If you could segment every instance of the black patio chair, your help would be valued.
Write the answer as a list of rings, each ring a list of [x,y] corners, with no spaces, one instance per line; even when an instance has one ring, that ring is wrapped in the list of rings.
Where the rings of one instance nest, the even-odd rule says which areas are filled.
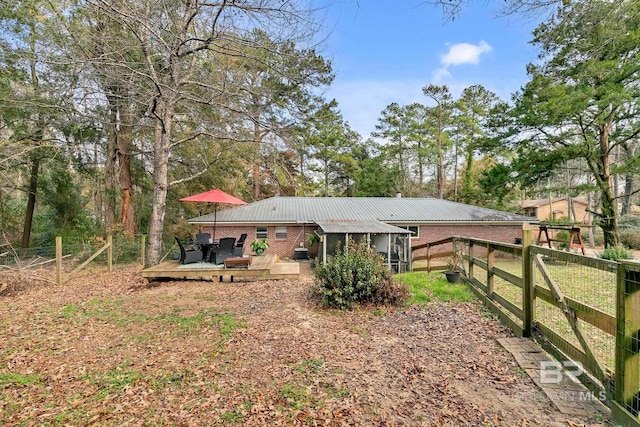
[[[203,259],[208,259],[210,249],[212,245],[211,233],[196,233],[196,243],[203,252]]]
[[[175,236],[175,239],[180,249],[180,257],[179,262],[182,264],[187,264],[192,263],[199,262],[203,260],[204,254],[202,250],[198,249],[191,249],[187,250],[184,246],[179,238]]]
[[[235,244],[234,251],[233,255],[236,257],[242,257],[244,254],[244,244],[247,237],[247,233],[243,233]]]
[[[233,257],[236,238],[234,237],[225,237],[220,239],[219,245],[212,250],[209,258],[209,262],[217,264],[223,264],[226,258]]]
[[[210,244],[211,242],[211,234],[209,233],[197,233],[196,236],[196,244],[201,245],[206,244]]]

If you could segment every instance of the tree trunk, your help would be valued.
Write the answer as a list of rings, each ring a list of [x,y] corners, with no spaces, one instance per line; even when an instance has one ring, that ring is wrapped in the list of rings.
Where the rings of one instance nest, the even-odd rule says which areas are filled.
[[[600,220],[600,225],[602,229],[604,237],[604,244],[606,248],[619,246],[620,244],[617,213],[615,200],[612,191],[608,191],[602,193],[601,207],[602,205],[602,216]]]
[[[590,247],[593,248],[595,247],[594,239],[593,220],[593,201],[592,192],[588,192],[587,200],[588,226],[589,224],[588,233],[588,238]]]
[[[132,148],[131,139],[131,135],[132,119],[130,114],[124,112],[126,107],[119,109],[120,113],[120,123],[118,137],[118,148],[117,152],[119,169],[119,182],[121,198],[121,204],[120,221],[124,235],[129,237],[133,237],[136,231],[135,222],[135,208],[132,197],[131,158],[131,152]]]
[[[132,189],[130,165],[130,154],[119,151],[119,159],[120,173],[119,177],[121,197],[121,208],[120,221],[124,235],[129,237],[133,237],[136,231],[135,222],[135,208],[132,196]]]
[[[25,217],[21,245],[23,252],[29,248],[31,229],[32,231],[32,224],[35,208],[40,159],[37,148],[31,158],[31,168],[30,179],[27,208],[25,213]],[[31,25],[30,47],[32,55],[30,62],[30,70],[31,82],[34,92],[38,92],[39,88],[39,80],[37,70],[35,42],[35,30],[33,25]],[[40,118],[35,122],[39,124],[33,139],[39,144],[43,138],[44,123],[40,123]]]
[[[453,197],[454,201],[458,202],[458,181],[457,183],[458,177],[458,153],[459,145],[458,147],[458,142],[457,140],[455,144],[454,165],[454,169],[453,190]]]
[[[622,200],[621,212],[621,216],[627,215],[631,214],[631,210],[632,200],[631,200],[634,187],[634,174],[630,172],[625,175],[625,194]]]
[[[110,116],[105,157],[105,173],[104,177],[105,187],[105,193],[103,205],[104,207],[104,224],[107,232],[113,230],[115,222],[116,201],[115,196],[117,192],[116,185],[117,150],[118,138],[118,113],[117,100],[111,96],[107,96],[110,109]]]
[[[466,151],[465,168],[463,175],[463,202],[467,203],[471,202],[471,195],[473,191],[473,186],[474,184],[472,175],[473,161],[473,150],[469,143],[467,143]]]
[[[621,216],[627,215],[631,214],[632,199],[632,195],[634,190],[635,184],[635,176],[632,172],[628,172],[625,176],[625,191],[624,196],[622,199]],[[625,158],[629,159],[633,158],[637,149],[637,144],[625,144],[623,147],[625,151]]]
[[[572,198],[568,193],[567,195],[567,207],[568,217],[571,223],[576,221],[576,216],[575,212],[574,205]]]
[[[443,138],[443,132],[439,123],[438,129],[438,133],[437,137],[438,141],[438,161],[437,184],[437,192],[439,200],[444,198],[444,177],[445,173],[444,166],[444,150],[442,138]]]
[[[588,162],[594,173],[596,179],[596,183],[599,188],[601,197],[601,209],[600,226],[603,232],[604,238],[604,243],[606,248],[619,246],[620,242],[618,224],[618,216],[613,177],[611,173],[611,156],[609,152],[609,134],[611,127],[611,123],[606,123],[600,126],[599,147],[599,157],[595,164]]]
[[[165,106],[164,110],[160,116],[156,118],[156,122],[154,134],[154,146],[153,169],[154,187],[151,216],[150,220],[149,239],[146,263],[147,267],[153,266],[159,263],[162,253],[162,241],[165,216],[166,200],[168,188],[168,164],[170,148],[170,139],[173,114],[173,105]]]
[[[424,183],[424,161],[422,153],[423,151],[422,143],[418,141],[417,147],[418,151],[418,155],[417,157],[418,161],[419,183],[420,190],[422,190]]]
[[[328,162],[325,158],[324,163],[324,197],[328,197],[329,187],[329,177]]]
[[[22,252],[26,251],[29,247],[32,224],[35,208],[40,159],[35,155],[32,159],[29,190],[27,207],[25,217],[21,246]]]
[[[254,153],[252,170],[253,176],[253,197],[254,201],[260,200],[261,186],[260,160],[261,158],[260,154],[261,138],[260,128],[258,123],[254,123],[253,136],[253,145]]]

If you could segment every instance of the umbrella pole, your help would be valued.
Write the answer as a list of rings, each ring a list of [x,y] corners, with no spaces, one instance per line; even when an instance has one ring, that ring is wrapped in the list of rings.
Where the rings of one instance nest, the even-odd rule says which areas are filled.
[[[215,242],[216,238],[216,231],[217,213],[217,208],[218,204],[216,202],[214,205],[214,219],[213,232],[213,236],[212,240]]]

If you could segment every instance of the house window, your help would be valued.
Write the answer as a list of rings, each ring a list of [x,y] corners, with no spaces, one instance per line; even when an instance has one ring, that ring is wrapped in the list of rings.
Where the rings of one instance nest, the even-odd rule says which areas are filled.
[[[411,231],[411,238],[419,238],[419,226],[399,226],[397,227],[402,228]]]
[[[287,239],[287,227],[285,226],[276,226],[275,229],[275,238],[280,240],[284,240]]]
[[[256,228],[256,240],[266,240],[268,237],[268,230],[266,226],[259,226],[257,227]]]

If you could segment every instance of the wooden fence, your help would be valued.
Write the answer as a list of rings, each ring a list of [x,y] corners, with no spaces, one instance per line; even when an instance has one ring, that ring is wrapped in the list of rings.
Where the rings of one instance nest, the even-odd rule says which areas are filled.
[[[115,265],[130,265],[139,261],[141,266],[144,267],[146,254],[146,235],[140,235],[133,239],[127,237],[107,235],[106,239],[98,238],[94,240],[70,243],[66,242],[59,235],[55,239],[55,245],[29,248],[28,250],[14,250],[8,243],[0,251],[0,272],[11,274],[22,272],[35,279],[54,284],[61,285],[65,283],[72,277],[85,269],[91,264],[104,266],[109,273],[113,272]],[[161,261],[175,253],[176,244],[173,238]],[[49,264],[53,265],[53,269],[41,269]]]
[[[58,235],[55,240],[55,255],[56,277],[55,281],[58,285],[62,284],[79,272],[85,268],[99,256],[106,251],[106,257],[107,269],[109,273],[113,272],[113,253],[114,243],[112,235],[108,235],[107,238],[106,243],[95,252],[87,259],[69,273],[65,274],[62,261],[64,257],[63,256],[62,238]],[[144,266],[145,260],[146,236],[142,235],[140,238],[140,244],[139,249],[141,266]],[[169,251],[165,256],[165,257],[169,255]]]
[[[452,251],[464,251],[465,279],[477,296],[518,336],[533,337],[557,358],[578,361],[589,375],[581,375],[580,379],[598,396],[602,391],[607,395],[606,402],[611,409],[614,420],[620,425],[639,426],[638,417],[640,410],[640,262],[614,262],[532,245],[533,228],[524,227],[522,245],[518,245],[463,237],[453,237],[412,247],[414,271],[430,271],[446,269],[441,263],[434,265],[431,261],[451,256]]]
[[[107,235],[107,242],[86,260],[69,273],[65,275],[63,273],[62,255],[63,251],[62,244],[62,237],[57,236],[55,240],[56,268],[56,284],[61,285],[75,274],[82,270],[101,254],[105,251],[107,251],[107,267],[110,274],[113,270],[113,240],[111,235]]]

